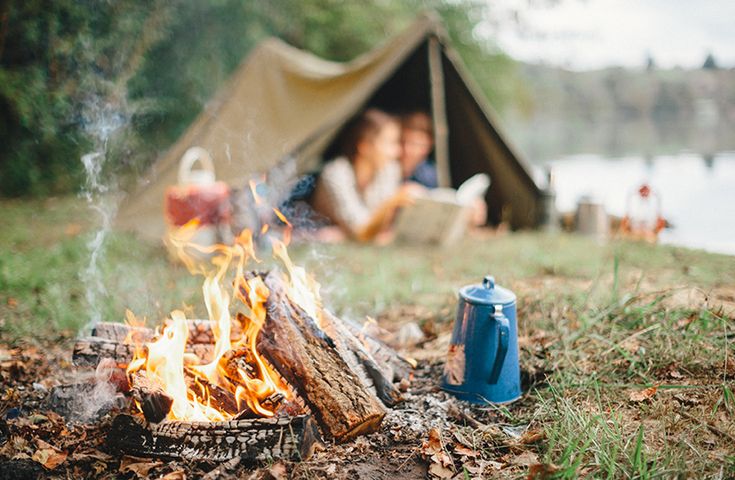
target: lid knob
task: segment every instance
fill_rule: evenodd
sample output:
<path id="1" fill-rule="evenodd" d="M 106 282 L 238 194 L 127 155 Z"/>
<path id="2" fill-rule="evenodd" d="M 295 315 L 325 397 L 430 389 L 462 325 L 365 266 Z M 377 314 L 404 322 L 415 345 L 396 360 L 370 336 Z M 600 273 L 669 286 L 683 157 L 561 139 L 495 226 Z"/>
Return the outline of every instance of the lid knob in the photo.
<path id="1" fill-rule="evenodd" d="M 489 275 L 484 277 L 482 284 L 484 288 L 489 289 L 494 289 L 495 287 L 495 281 L 493 276 L 489 276 Z"/>

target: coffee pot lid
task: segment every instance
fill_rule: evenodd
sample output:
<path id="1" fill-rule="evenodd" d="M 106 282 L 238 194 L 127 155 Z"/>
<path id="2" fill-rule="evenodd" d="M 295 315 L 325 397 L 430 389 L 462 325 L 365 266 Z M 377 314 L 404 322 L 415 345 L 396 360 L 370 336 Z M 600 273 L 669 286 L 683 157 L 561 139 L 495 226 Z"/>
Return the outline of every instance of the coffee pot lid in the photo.
<path id="1" fill-rule="evenodd" d="M 472 304 L 486 305 L 507 304 L 515 302 L 516 298 L 515 294 L 511 291 L 495 284 L 494 276 L 485 276 L 481 284 L 468 285 L 460 289 L 460 294 L 463 299 Z"/>

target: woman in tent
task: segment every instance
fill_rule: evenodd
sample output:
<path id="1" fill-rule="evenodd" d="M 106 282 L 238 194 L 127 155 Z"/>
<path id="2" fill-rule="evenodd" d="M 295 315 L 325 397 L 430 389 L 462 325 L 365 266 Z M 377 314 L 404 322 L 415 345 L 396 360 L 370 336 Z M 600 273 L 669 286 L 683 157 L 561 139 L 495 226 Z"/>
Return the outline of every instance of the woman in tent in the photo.
<path id="1" fill-rule="evenodd" d="M 417 186 L 412 184 L 403 185 L 401 169 L 398 158 L 401 153 L 401 126 L 395 118 L 377 109 L 368 109 L 348 127 L 343 138 L 341 155 L 326 164 L 319 178 L 312 202 L 314 209 L 332 221 L 349 237 L 362 241 L 381 240 L 387 233 L 397 208 L 408 203 Z"/>

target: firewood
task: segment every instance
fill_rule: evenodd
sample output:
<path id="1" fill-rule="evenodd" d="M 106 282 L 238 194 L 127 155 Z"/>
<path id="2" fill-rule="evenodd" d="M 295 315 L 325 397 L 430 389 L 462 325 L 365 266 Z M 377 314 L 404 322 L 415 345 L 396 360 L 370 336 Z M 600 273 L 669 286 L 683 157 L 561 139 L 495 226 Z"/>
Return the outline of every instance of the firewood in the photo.
<path id="1" fill-rule="evenodd" d="M 141 343 L 148 342 L 154 338 L 155 334 L 154 329 L 141 326 L 131 326 L 122 323 L 106 322 L 98 322 L 92 331 L 92 335 L 121 343 L 125 341 L 132 332 L 131 340 L 135 343 Z M 192 344 L 215 344 L 215 338 L 211 320 L 191 319 L 186 321 L 189 331 L 187 343 Z M 231 324 L 231 340 L 236 341 L 241 338 L 242 330 L 242 323 L 235 318 Z"/>
<path id="2" fill-rule="evenodd" d="M 184 368 L 185 379 L 188 390 L 194 393 L 200 401 L 205 401 L 205 390 L 208 394 L 208 398 L 211 406 L 232 415 L 236 415 L 240 413 L 234 394 L 223 388 L 211 383 L 205 378 L 198 374 L 188 366 Z M 243 408 L 247 409 L 247 405 L 243 405 Z"/>
<path id="3" fill-rule="evenodd" d="M 265 358 L 261 358 L 266 365 L 270 368 L 271 374 L 276 375 L 287 391 L 288 400 L 282 395 L 275 393 L 263 400 L 263 404 L 269 409 L 277 413 L 290 415 L 292 416 L 312 413 L 304 401 L 295 390 L 278 372 Z M 261 372 L 258 371 L 257 363 L 250 352 L 249 347 L 242 345 L 225 353 L 220 360 L 220 367 L 225 372 L 225 376 L 234 384 L 241 383 L 240 376 L 237 370 L 241 369 L 247 372 L 252 376 L 259 376 Z M 242 412 L 235 418 L 252 418 L 256 415 L 252 412 Z"/>
<path id="4" fill-rule="evenodd" d="M 152 423 L 157 423 L 163 421 L 170 411 L 173 404 L 173 398 L 168 395 L 159 385 L 149 379 L 144 371 L 139 371 L 131 374 L 131 388 L 130 393 L 137 402 L 141 409 L 146 420 Z"/>
<path id="5" fill-rule="evenodd" d="M 101 359 L 107 358 L 111 359 L 120 364 L 128 364 L 133 358 L 136 346 L 122 343 L 115 341 L 97 337 L 87 337 L 77 340 L 74 346 L 72 358 L 73 364 L 79 366 L 87 366 L 96 367 L 99 363 Z M 191 344 L 186 346 L 186 351 L 199 359 L 200 362 L 206 362 L 211 360 L 213 352 L 213 345 L 195 344 Z"/>
<path id="6" fill-rule="evenodd" d="M 341 356 L 359 376 L 364 385 L 372 391 L 386 406 L 391 407 L 402 401 L 400 393 L 392 382 L 392 377 L 387 377 L 375 360 L 362 343 L 355 337 L 342 320 L 333 315 L 324 308 L 321 313 L 321 319 L 322 327 L 334 341 Z"/>
<path id="7" fill-rule="evenodd" d="M 271 273 L 266 276 L 265 282 L 270 291 L 269 297 L 266 303 L 267 313 L 265 324 L 258 337 L 258 349 L 263 354 L 305 401 L 326 433 L 338 441 L 345 441 L 359 435 L 373 432 L 378 429 L 386 412 L 379 400 L 366 388 L 340 355 L 333 340 L 316 325 L 315 320 L 288 299 L 279 274 Z"/>
<path id="8" fill-rule="evenodd" d="M 136 456 L 179 459 L 183 460 L 221 462 L 240 457 L 245 464 L 280 458 L 290 460 L 308 459 L 315 450 L 323 448 L 323 444 L 313 420 L 308 416 L 262 418 L 219 422 L 194 422 L 170 421 L 155 425 L 146 425 L 142 419 L 123 414 L 114 419 L 106 441 L 107 449 L 112 452 Z"/>
<path id="9" fill-rule="evenodd" d="M 133 357 L 135 352 L 135 346 L 121 343 L 111 340 L 95 337 L 88 337 L 77 340 L 74 346 L 72 360 L 75 366 L 89 366 L 96 367 L 101 359 L 110 359 L 121 364 L 128 364 Z"/>
<path id="10" fill-rule="evenodd" d="M 365 347 L 380 367 L 385 377 L 390 379 L 394 382 L 399 382 L 405 379 L 409 379 L 411 373 L 415 367 L 415 362 L 408 359 L 383 342 L 362 331 L 359 327 L 352 323 L 348 322 L 344 322 L 346 326 L 350 331 Z"/>

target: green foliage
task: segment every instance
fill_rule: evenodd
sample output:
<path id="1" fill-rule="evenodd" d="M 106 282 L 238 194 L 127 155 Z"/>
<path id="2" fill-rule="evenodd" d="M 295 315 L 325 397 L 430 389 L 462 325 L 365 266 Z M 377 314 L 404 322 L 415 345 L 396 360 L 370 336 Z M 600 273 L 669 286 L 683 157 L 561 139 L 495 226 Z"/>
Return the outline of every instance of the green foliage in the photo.
<path id="1" fill-rule="evenodd" d="M 0 156 L 5 160 L 0 167 L 0 191 L 4 196 L 37 195 L 74 190 L 82 181 L 80 155 L 100 146 L 100 139 L 90 135 L 90 104 L 99 104 L 118 113 L 132 128 L 119 131 L 116 141 L 106 145 L 109 159 L 115 170 L 139 172 L 163 149 L 179 136 L 257 42 L 272 34 L 325 58 L 343 62 L 365 52 L 407 26 L 421 10 L 436 9 L 443 17 L 451 36 L 469 68 L 493 102 L 501 107 L 519 83 L 512 80 L 513 62 L 489 45 L 478 42 L 473 33 L 474 25 L 491 13 L 485 1 L 405 0 L 400 2 L 344 0 L 275 0 L 264 2 L 229 0 L 194 2 L 181 0 L 148 2 L 121 0 L 113 2 L 61 0 L 53 2 L 35 1 L 6 3 L 0 18 L 6 17 L 7 30 L 0 40 Z"/>

